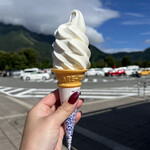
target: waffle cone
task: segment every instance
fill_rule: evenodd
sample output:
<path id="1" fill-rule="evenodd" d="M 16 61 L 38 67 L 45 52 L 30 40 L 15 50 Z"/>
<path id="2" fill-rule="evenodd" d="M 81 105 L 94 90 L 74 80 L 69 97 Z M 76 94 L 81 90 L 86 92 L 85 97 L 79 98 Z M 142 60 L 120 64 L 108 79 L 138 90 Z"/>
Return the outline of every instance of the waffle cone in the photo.
<path id="1" fill-rule="evenodd" d="M 51 69 L 52 73 L 53 71 L 58 81 L 58 83 L 57 83 L 59 87 L 67 88 L 80 87 L 82 85 L 81 80 L 83 79 L 84 75 L 84 73 L 89 69 L 75 70 L 67 70 L 55 69 Z"/>

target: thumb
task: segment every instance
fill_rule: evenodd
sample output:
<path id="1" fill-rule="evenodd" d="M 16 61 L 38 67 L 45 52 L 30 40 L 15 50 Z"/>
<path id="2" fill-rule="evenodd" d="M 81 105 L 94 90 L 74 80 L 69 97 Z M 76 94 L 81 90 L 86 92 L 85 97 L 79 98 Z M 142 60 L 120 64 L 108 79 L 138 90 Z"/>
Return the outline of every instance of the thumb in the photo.
<path id="1" fill-rule="evenodd" d="M 72 94 L 69 99 L 62 104 L 55 112 L 53 115 L 54 119 L 58 125 L 60 125 L 73 113 L 76 108 L 78 101 L 79 94 L 80 93 L 76 92 Z"/>

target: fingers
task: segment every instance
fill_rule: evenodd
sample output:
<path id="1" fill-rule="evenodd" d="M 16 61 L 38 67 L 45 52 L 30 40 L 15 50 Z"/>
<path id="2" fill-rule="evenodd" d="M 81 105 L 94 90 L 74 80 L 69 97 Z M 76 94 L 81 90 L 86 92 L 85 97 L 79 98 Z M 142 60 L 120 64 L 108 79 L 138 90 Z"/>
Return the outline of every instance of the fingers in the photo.
<path id="1" fill-rule="evenodd" d="M 82 114 L 82 112 L 80 111 L 76 113 L 75 122 L 75 124 L 78 123 L 81 118 Z"/>
<path id="2" fill-rule="evenodd" d="M 79 99 L 79 101 L 77 105 L 77 109 L 78 108 L 82 107 L 84 100 L 85 99 Z"/>
<path id="3" fill-rule="evenodd" d="M 61 104 L 57 104 L 57 103 L 51 107 L 51 112 L 55 112 L 56 110 L 60 105 Z M 82 107 L 84 100 L 83 99 L 79 99 L 77 105 L 77 109 L 81 107 Z"/>
<path id="4" fill-rule="evenodd" d="M 42 103 L 50 107 L 54 105 L 56 102 L 57 101 L 59 101 L 59 92 L 57 88 L 56 90 L 52 92 L 42 99 L 39 103 Z"/>
<path id="5" fill-rule="evenodd" d="M 67 101 L 66 101 L 54 112 L 53 117 L 54 120 L 57 125 L 59 126 L 73 113 L 76 108 L 79 101 L 78 96 L 79 98 L 79 94 L 80 93 L 77 92 L 73 93 Z M 81 104 L 80 102 L 79 107 Z"/>

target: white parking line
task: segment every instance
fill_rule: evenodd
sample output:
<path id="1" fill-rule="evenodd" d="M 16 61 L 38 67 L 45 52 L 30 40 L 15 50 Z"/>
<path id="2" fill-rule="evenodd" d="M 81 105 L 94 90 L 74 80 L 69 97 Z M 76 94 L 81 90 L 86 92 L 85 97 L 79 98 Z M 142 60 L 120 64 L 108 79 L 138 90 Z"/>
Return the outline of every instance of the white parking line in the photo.
<path id="1" fill-rule="evenodd" d="M 43 82 L 51 82 L 55 79 L 51 78 L 53 79 L 46 80 Z"/>
<path id="2" fill-rule="evenodd" d="M 19 89 L 15 89 L 8 92 L 9 94 L 12 93 L 18 92 L 24 90 L 24 88 L 17 88 Z"/>
<path id="3" fill-rule="evenodd" d="M 90 138 L 88 139 L 92 139 L 92 140 L 104 145 L 105 146 L 113 150 L 134 150 L 126 146 L 120 144 L 114 141 L 100 135 L 89 130 L 84 128 L 77 125 L 76 124 L 75 130 L 76 132 L 84 136 Z"/>
<path id="4" fill-rule="evenodd" d="M 45 80 L 36 80 L 36 82 L 43 82 Z"/>
<path id="5" fill-rule="evenodd" d="M 15 94 L 15 97 L 25 97 L 25 94 L 29 93 L 35 90 L 36 89 L 28 89 L 24 91 L 19 93 Z"/>
<path id="6" fill-rule="evenodd" d="M 22 114 L 19 114 L 11 115 L 0 117 L 0 120 L 10 119 L 13 118 L 25 116 L 28 114 L 26 113 Z"/>
<path id="7" fill-rule="evenodd" d="M 87 82 L 88 82 L 88 78 L 85 78 L 83 81 L 84 83 Z"/>
<path id="8" fill-rule="evenodd" d="M 5 92 L 12 89 L 12 87 L 7 87 L 5 88 L 4 88 L 0 91 L 4 91 Z"/>
<path id="9" fill-rule="evenodd" d="M 104 82 L 108 82 L 108 80 L 103 79 L 102 81 Z"/>
<path id="10" fill-rule="evenodd" d="M 97 99 L 101 100 L 114 99 L 124 98 L 127 97 L 134 96 L 138 95 L 138 91 L 137 87 L 125 87 L 119 88 L 121 87 L 112 87 L 114 88 L 100 89 L 81 89 L 81 98 L 92 99 Z M 4 93 L 5 94 L 13 97 L 26 98 L 32 97 L 35 98 L 42 98 L 48 94 L 55 89 L 29 89 L 25 88 L 7 87 L 2 87 L 4 88 L 0 88 L 0 92 Z M 145 91 L 146 94 L 148 95 L 150 88 L 150 87 L 147 87 Z M 143 89 L 141 89 L 141 94 L 143 91 Z"/>
<path id="11" fill-rule="evenodd" d="M 55 83 L 59 81 L 58 80 L 54 80 Z"/>
<path id="12" fill-rule="evenodd" d="M 128 97 L 129 97 L 134 95 L 131 95 L 127 94 L 129 95 L 117 96 L 104 96 L 98 95 L 94 96 L 96 95 L 91 96 L 87 95 L 83 95 L 79 96 L 82 98 L 91 99 L 104 99 L 102 100 L 109 99 L 116 99 Z"/>
<path id="13" fill-rule="evenodd" d="M 93 79 L 93 82 L 97 82 L 98 80 L 97 79 Z"/>

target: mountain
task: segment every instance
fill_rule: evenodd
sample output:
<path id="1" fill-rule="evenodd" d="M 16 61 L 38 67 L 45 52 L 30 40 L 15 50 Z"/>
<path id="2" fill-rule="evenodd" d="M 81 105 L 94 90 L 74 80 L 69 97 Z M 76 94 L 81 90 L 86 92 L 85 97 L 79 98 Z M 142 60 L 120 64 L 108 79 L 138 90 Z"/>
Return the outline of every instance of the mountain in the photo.
<path id="1" fill-rule="evenodd" d="M 22 26 L 10 25 L 6 25 L 2 23 L 0 23 L 0 50 L 9 51 L 17 51 L 26 48 L 32 48 L 36 49 L 43 58 L 49 59 L 50 53 L 51 53 L 53 49 L 51 44 L 54 40 L 54 36 L 49 35 L 49 36 L 41 34 L 38 34 L 31 32 L 23 27 Z"/>
<path id="2" fill-rule="evenodd" d="M 121 60 L 123 57 L 128 56 L 130 59 L 131 60 L 134 62 L 138 60 L 143 61 L 149 61 L 150 59 L 150 48 L 145 49 L 144 51 L 132 52 L 128 53 L 130 52 L 121 52 L 113 54 L 110 55 L 115 58 L 117 60 Z"/>
<path id="3" fill-rule="evenodd" d="M 18 51 L 25 48 L 32 48 L 36 49 L 39 53 L 42 60 L 43 59 L 52 60 L 51 56 L 52 50 L 53 52 L 52 43 L 53 43 L 55 39 L 53 35 L 49 35 L 39 34 L 32 32 L 28 30 L 22 26 L 16 25 L 12 25 L 8 24 L 8 25 L 1 23 L 0 24 L 0 50 L 9 51 Z M 106 54 L 102 52 L 94 46 L 90 45 L 89 47 L 91 50 L 91 61 L 97 61 L 101 58 L 103 58 L 108 54 Z"/>
<path id="4" fill-rule="evenodd" d="M 53 50 L 52 45 L 55 39 L 53 35 L 47 35 L 35 33 L 28 30 L 22 26 L 17 25 L 13 25 L 0 23 L 0 50 L 7 51 L 18 51 L 22 49 L 28 48 L 32 48 L 36 49 L 39 53 L 40 59 L 43 60 L 48 59 L 46 60 L 52 61 L 52 59 L 51 54 Z M 144 61 L 145 60 L 150 60 L 150 48 L 147 48 L 147 49 L 143 51 L 133 52 L 127 53 L 129 52 L 121 52 L 113 54 L 108 54 L 101 51 L 97 48 L 95 46 L 89 45 L 89 47 L 91 51 L 91 56 L 90 60 L 91 62 L 95 62 L 108 56 L 111 56 L 120 61 L 125 56 L 129 56 L 129 58 L 133 61 L 140 60 Z"/>

